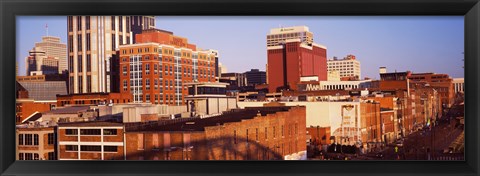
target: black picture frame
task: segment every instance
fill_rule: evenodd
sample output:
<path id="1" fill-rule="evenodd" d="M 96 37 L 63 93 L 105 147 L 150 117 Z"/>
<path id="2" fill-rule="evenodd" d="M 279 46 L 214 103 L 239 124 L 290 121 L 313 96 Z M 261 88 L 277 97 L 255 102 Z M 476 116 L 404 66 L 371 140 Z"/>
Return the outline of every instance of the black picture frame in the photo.
<path id="1" fill-rule="evenodd" d="M 227 1 L 217 0 L 163 0 L 159 1 L 147 0 L 106 0 L 102 1 L 88 0 L 0 0 L 0 11 L 1 15 L 0 28 L 1 32 L 0 61 L 0 99 L 1 103 L 0 110 L 0 169 L 1 175 L 161 175 L 323 175 L 441 175 L 457 175 L 470 176 L 479 175 L 480 142 L 479 131 L 479 79 L 480 37 L 480 5 L 478 0 L 314 0 L 231 0 Z M 154 161 L 19 161 L 15 161 L 15 61 L 16 23 L 14 18 L 18 15 L 248 15 L 298 16 L 325 15 L 456 15 L 465 16 L 465 77 L 466 87 L 465 108 L 466 120 L 465 150 L 466 156 L 465 161 Z"/>

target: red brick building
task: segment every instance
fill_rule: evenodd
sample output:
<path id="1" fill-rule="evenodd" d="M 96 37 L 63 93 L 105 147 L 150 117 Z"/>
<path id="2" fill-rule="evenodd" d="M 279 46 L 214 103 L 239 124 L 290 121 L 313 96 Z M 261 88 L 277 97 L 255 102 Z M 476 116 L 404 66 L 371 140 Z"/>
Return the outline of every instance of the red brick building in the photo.
<path id="1" fill-rule="evenodd" d="M 58 130 L 57 134 L 58 138 L 58 159 L 61 160 L 124 160 L 124 128 L 122 123 L 100 122 L 75 122 L 71 123 L 62 123 L 58 124 Z"/>
<path id="2" fill-rule="evenodd" d="M 267 54 L 268 60 L 268 76 L 269 92 L 276 92 L 277 88 L 286 87 L 295 90 L 297 89 L 297 85 L 300 81 L 300 77 L 307 76 L 318 76 L 318 81 L 323 81 L 327 80 L 327 72 L 326 47 L 314 43 L 310 45 L 303 43 L 296 39 L 289 40 L 286 40 L 286 44 L 275 46 L 271 46 L 267 48 L 268 52 Z"/>
<path id="3" fill-rule="evenodd" d="M 149 125 L 144 125 L 145 123 L 129 125 L 126 129 L 126 156 L 127 160 L 271 160 L 306 159 L 306 130 L 305 107 L 259 107 L 227 112 L 222 115 L 203 119 L 198 118 L 182 119 L 169 124 L 152 123 Z"/>
<path id="4" fill-rule="evenodd" d="M 450 76 L 446 74 L 424 73 L 414 73 L 416 74 L 412 74 L 407 78 L 411 80 L 409 81 L 416 82 L 424 82 L 428 83 L 430 87 L 438 91 L 439 95 L 441 98 L 441 103 L 446 107 L 450 107 L 453 103 L 455 94 L 454 89 L 453 83 L 453 79 L 449 77 Z"/>
<path id="5" fill-rule="evenodd" d="M 120 46 L 120 93 L 129 93 L 133 94 L 133 102 L 150 102 L 154 104 L 160 104 L 179 105 L 184 104 L 183 97 L 189 94 L 184 83 L 197 81 L 200 82 L 215 82 L 215 62 L 216 53 L 211 50 L 197 50 L 195 45 L 188 43 L 187 39 L 182 37 L 174 36 L 172 32 L 155 29 L 146 30 L 136 36 L 137 44 L 124 45 Z"/>
<path id="6" fill-rule="evenodd" d="M 321 146 L 326 144 L 328 145 L 332 144 L 332 140 L 330 138 L 331 136 L 330 127 L 323 127 L 315 126 L 317 127 L 311 126 L 306 128 L 308 136 L 309 134 L 310 136 L 310 143 L 316 146 Z"/>
<path id="7" fill-rule="evenodd" d="M 61 95 L 57 95 L 57 106 L 61 107 L 67 105 L 96 105 L 100 104 L 117 103 L 128 103 L 132 102 L 133 96 L 129 93 L 86 93 L 82 94 L 77 94 Z"/>

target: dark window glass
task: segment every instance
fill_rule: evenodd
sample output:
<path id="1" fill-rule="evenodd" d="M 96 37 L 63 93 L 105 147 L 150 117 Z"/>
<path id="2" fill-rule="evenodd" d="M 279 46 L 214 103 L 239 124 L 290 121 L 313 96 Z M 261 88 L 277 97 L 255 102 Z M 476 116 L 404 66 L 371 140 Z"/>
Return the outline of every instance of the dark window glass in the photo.
<path id="1" fill-rule="evenodd" d="M 53 133 L 49 133 L 48 136 L 48 144 L 50 145 L 54 144 L 55 138 L 55 134 Z"/>
<path id="2" fill-rule="evenodd" d="M 76 145 L 66 145 L 66 151 L 78 151 L 78 146 Z"/>
<path id="3" fill-rule="evenodd" d="M 117 135 L 117 129 L 104 129 L 103 131 L 104 135 Z"/>
<path id="4" fill-rule="evenodd" d="M 77 135 L 78 134 L 78 130 L 76 129 L 66 129 L 66 135 Z"/>
<path id="5" fill-rule="evenodd" d="M 107 152 L 117 152 L 117 148 L 119 147 L 116 146 L 104 146 L 104 151 Z"/>
<path id="6" fill-rule="evenodd" d="M 81 146 L 80 145 L 80 150 L 83 151 L 101 151 L 101 146 L 85 145 Z"/>
<path id="7" fill-rule="evenodd" d="M 83 135 L 101 135 L 101 133 L 100 129 L 80 129 L 80 134 Z"/>
<path id="8" fill-rule="evenodd" d="M 24 145 L 24 134 L 20 134 L 18 135 L 19 137 L 19 145 Z"/>

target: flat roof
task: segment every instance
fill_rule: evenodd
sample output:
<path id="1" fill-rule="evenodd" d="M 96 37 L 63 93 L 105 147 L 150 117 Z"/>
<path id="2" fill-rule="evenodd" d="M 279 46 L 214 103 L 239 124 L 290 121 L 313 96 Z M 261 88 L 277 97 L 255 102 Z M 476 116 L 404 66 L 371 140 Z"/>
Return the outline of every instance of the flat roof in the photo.
<path id="1" fill-rule="evenodd" d="M 190 120 L 180 121 L 173 123 L 152 123 L 146 126 L 145 123 L 131 123 L 126 127 L 125 131 L 128 132 L 153 131 L 204 131 L 205 127 L 222 125 L 226 123 L 235 122 L 240 122 L 247 119 L 252 119 L 257 116 L 257 113 L 259 113 L 263 116 L 270 114 L 274 114 L 280 112 L 288 111 L 292 106 L 279 106 L 275 107 L 248 107 L 244 109 L 236 109 L 217 116 L 206 118 L 191 118 Z M 176 119 L 171 120 L 175 121 Z"/>
<path id="2" fill-rule="evenodd" d="M 123 123 L 110 122 L 102 121 L 88 121 L 86 122 L 74 122 L 58 123 L 58 126 L 61 127 L 96 127 L 113 126 L 123 126 Z"/>

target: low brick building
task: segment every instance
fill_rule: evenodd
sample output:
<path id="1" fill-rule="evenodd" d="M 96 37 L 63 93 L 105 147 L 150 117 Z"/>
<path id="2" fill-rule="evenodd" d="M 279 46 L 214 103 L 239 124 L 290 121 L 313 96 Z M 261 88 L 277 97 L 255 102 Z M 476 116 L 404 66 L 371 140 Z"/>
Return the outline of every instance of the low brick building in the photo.
<path id="1" fill-rule="evenodd" d="M 71 105 L 96 105 L 100 104 L 119 103 L 128 103 L 132 102 L 132 98 L 133 98 L 132 94 L 128 93 L 84 93 L 82 94 L 57 95 L 57 106 L 62 107 L 60 106 Z"/>
<path id="2" fill-rule="evenodd" d="M 129 160 L 288 160 L 293 159 L 295 160 L 306 159 L 306 130 L 305 107 L 260 107 L 256 108 L 248 108 L 241 110 L 232 110 L 221 115 L 207 118 L 192 118 L 171 120 L 168 122 L 156 122 L 131 124 L 127 125 L 125 134 L 126 148 L 126 159 Z"/>
<path id="3" fill-rule="evenodd" d="M 39 123 L 35 124 L 33 123 L 29 125 L 27 124 L 22 125 L 18 125 L 16 129 L 16 160 L 57 160 L 56 153 L 56 128 L 48 125 L 40 125 Z"/>
<path id="4" fill-rule="evenodd" d="M 58 159 L 61 160 L 124 160 L 124 140 L 123 135 L 124 128 L 122 123 L 100 122 L 83 122 L 63 123 L 59 123 L 57 137 L 58 135 Z"/>

